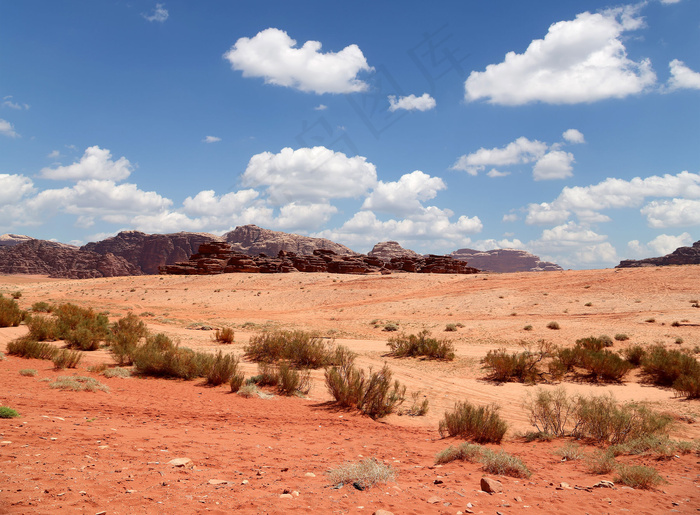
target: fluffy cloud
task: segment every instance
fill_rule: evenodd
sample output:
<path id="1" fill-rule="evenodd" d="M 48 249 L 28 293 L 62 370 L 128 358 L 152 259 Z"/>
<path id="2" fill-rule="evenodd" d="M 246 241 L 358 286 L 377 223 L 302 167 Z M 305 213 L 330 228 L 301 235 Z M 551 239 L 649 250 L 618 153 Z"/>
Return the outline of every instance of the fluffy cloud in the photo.
<path id="1" fill-rule="evenodd" d="M 28 178 L 24 176 L 15 174 L 0 174 L 0 205 L 6 205 L 15 204 L 21 200 L 24 197 L 34 192 L 33 182 Z"/>
<path id="2" fill-rule="evenodd" d="M 437 101 L 426 92 L 422 96 L 418 97 L 412 94 L 411 95 L 397 98 L 397 97 L 393 95 L 387 96 L 390 103 L 389 111 L 393 112 L 400 109 L 411 111 L 411 110 L 426 111 L 435 108 Z"/>
<path id="3" fill-rule="evenodd" d="M 9 122 L 3 119 L 0 119 L 0 134 L 13 138 L 20 136 L 14 129 L 13 125 Z"/>
<path id="4" fill-rule="evenodd" d="M 476 175 L 487 166 L 501 166 L 532 162 L 537 160 L 543 156 L 547 150 L 548 144 L 536 140 L 532 141 L 524 137 L 520 137 L 515 141 L 502 148 L 494 148 L 490 149 L 482 148 L 473 153 L 461 156 L 450 169 L 465 171 L 471 175 Z"/>
<path id="5" fill-rule="evenodd" d="M 301 229 L 306 230 L 313 229 L 317 229 L 323 225 L 337 212 L 337 208 L 328 203 L 320 203 L 302 204 L 294 202 L 281 207 L 279 215 L 274 222 L 274 227 L 283 230 L 297 230 Z"/>
<path id="6" fill-rule="evenodd" d="M 207 216 L 222 217 L 231 216 L 242 211 L 246 208 L 250 206 L 253 201 L 258 198 L 259 193 L 252 189 L 248 189 L 226 194 L 218 197 L 213 190 L 205 190 L 200 192 L 194 197 L 187 197 L 183 203 L 184 212 L 189 215 L 198 216 Z"/>
<path id="7" fill-rule="evenodd" d="M 585 139 L 583 134 L 579 130 L 575 129 L 567 129 L 562 135 L 563 139 L 567 142 L 573 144 L 580 144 L 585 143 Z"/>
<path id="8" fill-rule="evenodd" d="M 22 104 L 12 101 L 12 94 L 7 96 L 3 97 L 2 107 L 5 107 L 16 110 L 26 110 L 31 109 L 29 105 L 25 103 Z"/>
<path id="9" fill-rule="evenodd" d="M 308 41 L 300 48 L 295 48 L 296 42 L 284 31 L 274 28 L 267 28 L 252 38 L 242 37 L 223 55 L 230 63 L 233 69 L 242 71 L 244 77 L 263 77 L 266 83 L 295 88 L 302 91 L 320 93 L 344 93 L 361 92 L 367 90 L 368 85 L 356 77 L 361 72 L 372 71 L 359 47 L 353 44 L 336 53 L 320 53 L 322 44 L 317 41 Z"/>
<path id="10" fill-rule="evenodd" d="M 533 168 L 533 176 L 536 181 L 544 180 L 561 179 L 573 176 L 572 170 L 573 170 L 572 164 L 574 160 L 573 154 L 559 150 L 553 150 L 543 156 L 538 160 Z"/>
<path id="11" fill-rule="evenodd" d="M 573 222 L 569 222 L 550 229 L 545 229 L 542 234 L 540 241 L 550 243 L 557 246 L 575 246 L 584 243 L 590 243 L 601 242 L 605 240 L 606 236 L 595 233 L 594 231 L 587 227 L 579 225 Z"/>
<path id="12" fill-rule="evenodd" d="M 497 249 L 525 249 L 525 244 L 518 239 L 509 240 L 504 238 L 505 239 L 497 240 L 493 239 L 479 240 L 473 243 L 472 246 L 475 249 L 483 251 Z"/>
<path id="13" fill-rule="evenodd" d="M 143 17 L 150 22 L 157 22 L 161 23 L 165 22 L 168 18 L 169 14 L 167 10 L 162 3 L 157 3 L 153 10 L 152 14 L 142 14 L 142 18 Z"/>
<path id="14" fill-rule="evenodd" d="M 331 198 L 347 198 L 360 196 L 377 183 L 376 167 L 362 156 L 348 157 L 344 154 L 320 146 L 318 147 L 297 149 L 285 148 L 278 153 L 263 152 L 252 157 L 242 177 L 243 185 L 250 187 L 265 187 L 270 201 L 277 206 L 295 201 L 319 203 Z"/>
<path id="15" fill-rule="evenodd" d="M 532 41 L 524 53 L 509 52 L 502 63 L 488 65 L 484 72 L 472 72 L 465 83 L 465 97 L 468 102 L 486 98 L 490 104 L 519 105 L 537 101 L 555 104 L 572 104 L 596 101 L 609 98 L 621 98 L 641 92 L 655 83 L 656 78 L 649 60 L 645 59 L 638 62 L 628 59 L 623 41 L 624 33 L 642 27 L 643 22 L 636 12 L 638 7 L 627 7 L 592 14 L 587 11 L 578 15 L 574 20 L 557 22 L 551 26 L 544 38 Z"/>
<path id="16" fill-rule="evenodd" d="M 681 226 L 700 225 L 700 200 L 687 199 L 681 198 L 674 198 L 674 199 L 662 201 L 653 201 L 644 206 L 641 210 L 642 214 L 647 217 L 648 223 L 651 227 L 658 228 L 663 228 Z"/>
<path id="17" fill-rule="evenodd" d="M 662 234 L 645 244 L 640 243 L 638 239 L 628 242 L 628 250 L 633 258 L 643 258 L 652 256 L 661 256 L 666 255 L 683 246 L 689 246 L 693 243 L 693 239 L 689 233 L 685 232 L 677 236 Z"/>
<path id="18" fill-rule="evenodd" d="M 689 68 L 680 60 L 674 59 L 669 65 L 671 76 L 668 81 L 668 90 L 687 89 L 700 89 L 700 73 L 694 71 Z"/>
<path id="19" fill-rule="evenodd" d="M 221 138 L 214 136 L 206 136 L 202 141 L 206 143 L 213 143 L 220 142 L 221 140 Z"/>
<path id="20" fill-rule="evenodd" d="M 551 225 L 564 223 L 569 217 L 571 213 L 565 209 L 558 208 L 549 203 L 542 203 L 538 204 L 530 204 L 528 207 L 525 223 L 529 225 Z"/>
<path id="21" fill-rule="evenodd" d="M 108 149 L 102 149 L 97 146 L 88 147 L 79 162 L 66 166 L 60 166 L 56 168 L 43 168 L 40 173 L 41 177 L 49 179 L 60 180 L 70 180 L 95 179 L 119 181 L 128 178 L 133 168 L 131 164 L 125 157 L 120 157 L 117 161 L 113 161 L 111 153 Z"/>
<path id="22" fill-rule="evenodd" d="M 421 202 L 434 198 L 438 191 L 446 189 L 445 183 L 439 177 L 432 177 L 420 171 L 416 171 L 404 175 L 396 182 L 379 182 L 364 202 L 361 208 L 403 216 L 412 213 L 420 213 L 423 208 Z"/>
<path id="23" fill-rule="evenodd" d="M 504 177 L 510 175 L 510 172 L 502 172 L 494 168 L 489 171 L 486 175 L 489 177 L 493 178 Z"/>

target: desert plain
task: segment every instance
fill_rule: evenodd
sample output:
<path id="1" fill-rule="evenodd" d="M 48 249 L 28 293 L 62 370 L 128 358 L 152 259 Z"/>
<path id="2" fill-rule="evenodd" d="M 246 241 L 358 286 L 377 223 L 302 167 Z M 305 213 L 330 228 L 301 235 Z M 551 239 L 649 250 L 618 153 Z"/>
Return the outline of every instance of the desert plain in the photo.
<path id="1" fill-rule="evenodd" d="M 429 401 L 429 413 L 419 417 L 394 414 L 376 421 L 353 411 L 339 409 L 331 401 L 320 369 L 312 373 L 313 385 L 307 397 L 244 398 L 230 392 L 229 386 L 207 387 L 202 382 L 145 378 L 107 378 L 87 370 L 90 365 L 114 362 L 106 349 L 88 352 L 76 370 L 55 371 L 51 362 L 7 356 L 0 363 L 0 405 L 13 407 L 22 417 L 0 420 L 0 513 L 215 513 L 373 513 L 381 509 L 397 514 L 526 513 L 610 514 L 615 513 L 697 513 L 700 509 L 700 456 L 695 452 L 662 459 L 652 456 L 619 456 L 618 462 L 655 467 L 666 482 L 646 491 L 615 484 L 615 488 L 590 488 L 603 479 L 614 481 L 615 474 L 591 474 L 584 460 L 563 460 L 558 452 L 571 438 L 527 442 L 521 435 L 533 429 L 523 404 L 536 388 L 565 387 L 570 394 L 593 395 L 612 394 L 620 402 L 635 401 L 673 416 L 672 438 L 697 441 L 700 436 L 700 401 L 676 396 L 673 390 L 646 384 L 635 369 L 618 384 L 573 381 L 536 385 L 490 382 L 480 362 L 489 350 L 502 348 L 517 351 L 542 339 L 566 347 L 583 337 L 626 333 L 631 339 L 615 343 L 613 351 L 636 344 L 700 350 L 700 310 L 691 306 L 700 296 L 700 265 L 533 273 L 457 275 L 401 274 L 363 276 L 323 274 L 229 274 L 209 276 L 145 276 L 76 280 L 16 275 L 0 277 L 0 293 L 21 292 L 20 306 L 27 309 L 35 302 L 72 303 L 106 312 L 113 321 L 130 312 L 142 316 L 152 332 L 163 332 L 184 346 L 213 353 L 221 350 L 241 355 L 249 337 L 265 329 L 306 329 L 355 350 L 359 366 L 376 369 L 387 363 L 400 383 Z M 533 474 L 528 478 L 486 475 L 479 464 L 458 461 L 436 466 L 434 454 L 463 440 L 439 436 L 438 425 L 445 412 L 464 399 L 478 405 L 497 403 L 510 429 L 501 445 L 486 444 L 521 458 Z M 454 362 L 389 357 L 387 323 L 408 334 L 427 329 L 436 337 L 452 339 L 457 349 Z M 328 470 L 371 457 L 394 468 L 396 479 L 364 490 L 331 484 Z M 109 392 L 74 392 L 51 389 L 43 379 L 72 374 L 93 377 L 109 387 Z M 0 351 L 28 330 L 22 326 L 0 329 Z M 217 344 L 209 328 L 233 327 L 234 344 Z M 480 480 L 485 475 L 501 481 L 504 491 L 492 494 L 481 491 Z M 246 376 L 256 375 L 257 364 L 242 360 Z M 188 468 L 168 464 L 174 458 L 190 458 Z M 598 448 L 584 441 L 578 443 L 587 454 Z M 35 377 L 19 375 L 21 369 L 37 369 Z M 458 331 L 445 331 L 448 324 L 459 324 Z M 556 321 L 558 330 L 546 327 Z"/>

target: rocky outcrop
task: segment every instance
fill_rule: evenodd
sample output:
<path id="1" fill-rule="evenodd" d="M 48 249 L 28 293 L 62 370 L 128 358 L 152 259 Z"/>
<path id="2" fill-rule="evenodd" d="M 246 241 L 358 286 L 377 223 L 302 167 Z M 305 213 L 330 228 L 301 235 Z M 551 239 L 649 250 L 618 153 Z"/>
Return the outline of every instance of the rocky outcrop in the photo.
<path id="1" fill-rule="evenodd" d="M 33 240 L 33 238 L 24 235 L 8 234 L 0 235 L 0 248 L 14 246 L 18 244 Z"/>
<path id="2" fill-rule="evenodd" d="M 421 255 L 409 249 L 404 249 L 397 241 L 388 241 L 377 243 L 367 255 L 373 257 L 386 261 L 390 261 L 395 258 L 401 258 L 407 256 L 411 258 L 420 258 Z"/>
<path id="3" fill-rule="evenodd" d="M 666 256 L 649 258 L 640 260 L 624 260 L 615 268 L 645 267 L 652 266 L 689 265 L 690 264 L 700 264 L 700 241 L 696 241 L 691 247 L 680 247 Z"/>
<path id="4" fill-rule="evenodd" d="M 168 234 L 147 234 L 137 231 L 123 231 L 113 237 L 97 242 L 92 242 L 80 247 L 84 250 L 90 251 L 105 255 L 110 253 L 123 258 L 136 267 L 143 274 L 157 274 L 160 266 L 186 260 L 195 253 L 201 244 L 214 240 L 221 240 L 217 236 L 207 233 L 197 233 L 183 232 Z"/>
<path id="5" fill-rule="evenodd" d="M 511 249 L 497 249 L 486 251 L 481 251 L 470 249 L 461 249 L 451 253 L 450 256 L 456 259 L 468 261 L 470 265 L 484 271 L 500 273 L 525 272 L 558 271 L 563 270 L 560 266 L 554 263 L 541 261 L 539 257 L 523 250 Z"/>
<path id="6" fill-rule="evenodd" d="M 123 258 L 109 253 L 104 255 L 88 251 L 69 245 L 49 241 L 33 239 L 4 249 L 0 261 L 0 274 L 25 274 L 48 275 L 52 277 L 78 279 L 134 275 L 140 275 L 141 271 Z"/>
<path id="7" fill-rule="evenodd" d="M 387 262 L 373 256 L 363 255 L 342 256 L 329 249 L 315 249 L 311 255 L 299 255 L 293 252 L 279 251 L 276 257 L 270 257 L 264 254 L 252 256 L 236 251 L 229 243 L 215 241 L 200 245 L 198 252 L 192 255 L 188 261 L 160 267 L 160 274 L 183 275 L 206 275 L 226 273 L 278 273 L 301 272 L 322 272 L 342 274 L 369 274 L 376 273 L 387 274 L 393 271 L 425 273 L 438 273 L 461 274 L 478 273 L 477 269 L 469 267 L 466 262 L 453 259 L 448 256 L 409 257 L 395 258 Z"/>
<path id="8" fill-rule="evenodd" d="M 345 246 L 323 238 L 316 238 L 276 231 L 261 228 L 255 225 L 245 225 L 223 235 L 222 239 L 231 244 L 232 250 L 244 254 L 255 256 L 262 253 L 271 256 L 276 256 L 281 251 L 294 253 L 300 255 L 312 255 L 316 249 L 332 250 L 335 254 L 349 256 L 358 254 Z"/>

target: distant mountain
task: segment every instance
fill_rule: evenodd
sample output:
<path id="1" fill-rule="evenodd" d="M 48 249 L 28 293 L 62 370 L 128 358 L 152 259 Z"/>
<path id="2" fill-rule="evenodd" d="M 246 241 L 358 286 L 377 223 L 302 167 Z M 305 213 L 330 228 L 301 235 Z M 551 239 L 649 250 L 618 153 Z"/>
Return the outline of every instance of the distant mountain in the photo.
<path id="1" fill-rule="evenodd" d="M 134 266 L 143 274 L 157 274 L 160 266 L 187 260 L 192 254 L 196 253 L 200 244 L 212 241 L 223 241 L 220 237 L 207 233 L 197 233 L 183 232 L 168 234 L 148 234 L 137 231 L 122 231 L 117 235 L 98 242 L 91 242 L 80 248 L 83 250 L 90 251 L 105 255 L 110 253 L 123 258 Z"/>
<path id="2" fill-rule="evenodd" d="M 31 239 L 16 245 L 5 247 L 0 252 L 0 274 L 26 274 L 47 275 L 54 277 L 79 279 L 133 275 L 140 275 L 141 271 L 129 263 L 124 258 L 109 254 L 104 255 L 93 252 L 86 251 L 74 246 L 43 240 Z"/>
<path id="3" fill-rule="evenodd" d="M 280 251 L 291 252 L 300 255 L 312 255 L 314 250 L 330 250 L 341 256 L 353 256 L 358 254 L 345 246 L 323 238 L 316 238 L 265 229 L 254 225 L 245 225 L 223 235 L 223 239 L 230 244 L 232 251 L 246 254 L 250 256 L 256 256 L 261 253 L 270 256 L 277 256 Z"/>
<path id="4" fill-rule="evenodd" d="M 624 260 L 615 268 L 645 267 L 652 266 L 686 265 L 689 264 L 700 264 L 700 241 L 696 241 L 691 247 L 680 247 L 671 253 L 661 257 L 655 257 L 639 260 Z"/>
<path id="5" fill-rule="evenodd" d="M 33 238 L 24 235 L 8 234 L 0 235 L 0 248 L 5 247 L 9 247 L 17 245 L 17 244 L 32 240 Z"/>
<path id="6" fill-rule="evenodd" d="M 388 241 L 377 243 L 368 254 L 368 256 L 380 259 L 384 261 L 391 261 L 391 259 L 408 256 L 412 258 L 418 258 L 422 257 L 421 255 L 412 250 L 404 249 L 397 241 Z"/>
<path id="7" fill-rule="evenodd" d="M 467 261 L 469 265 L 478 269 L 485 271 L 500 273 L 526 272 L 559 271 L 563 270 L 559 265 L 549 262 L 541 261 L 539 257 L 523 250 L 511 249 L 497 249 L 486 251 L 481 251 L 470 249 L 460 249 L 449 254 L 454 258 Z"/>

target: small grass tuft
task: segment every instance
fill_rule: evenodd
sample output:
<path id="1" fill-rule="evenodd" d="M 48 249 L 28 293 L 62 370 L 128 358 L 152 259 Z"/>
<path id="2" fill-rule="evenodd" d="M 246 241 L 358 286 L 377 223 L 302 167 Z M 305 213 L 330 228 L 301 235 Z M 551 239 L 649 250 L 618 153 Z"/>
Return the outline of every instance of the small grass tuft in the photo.
<path id="1" fill-rule="evenodd" d="M 381 462 L 374 458 L 368 458 L 360 462 L 353 463 L 349 462 L 341 466 L 329 471 L 329 478 L 332 485 L 356 485 L 362 489 L 370 488 L 376 484 L 381 483 L 386 483 L 395 479 L 396 473 L 391 467 Z"/>
<path id="2" fill-rule="evenodd" d="M 558 322 L 552 321 L 553 322 L 549 322 L 546 327 L 552 330 L 559 330 L 560 328 L 560 326 Z"/>
<path id="3" fill-rule="evenodd" d="M 19 372 L 20 375 L 29 377 L 33 377 L 37 375 L 37 373 L 38 373 L 36 369 L 21 369 Z"/>
<path id="4" fill-rule="evenodd" d="M 0 418 L 5 419 L 20 417 L 20 414 L 15 410 L 9 407 L 5 406 L 0 406 Z"/>
<path id="5" fill-rule="evenodd" d="M 615 481 L 634 488 L 643 489 L 650 489 L 659 484 L 666 482 L 654 468 L 640 465 L 633 465 L 619 464 L 617 470 L 617 476 Z"/>
<path id="6" fill-rule="evenodd" d="M 56 389 L 74 391 L 82 391 L 93 392 L 100 391 L 109 392 L 109 388 L 105 385 L 90 377 L 74 376 L 59 376 L 54 381 L 49 384 L 50 387 Z"/>

